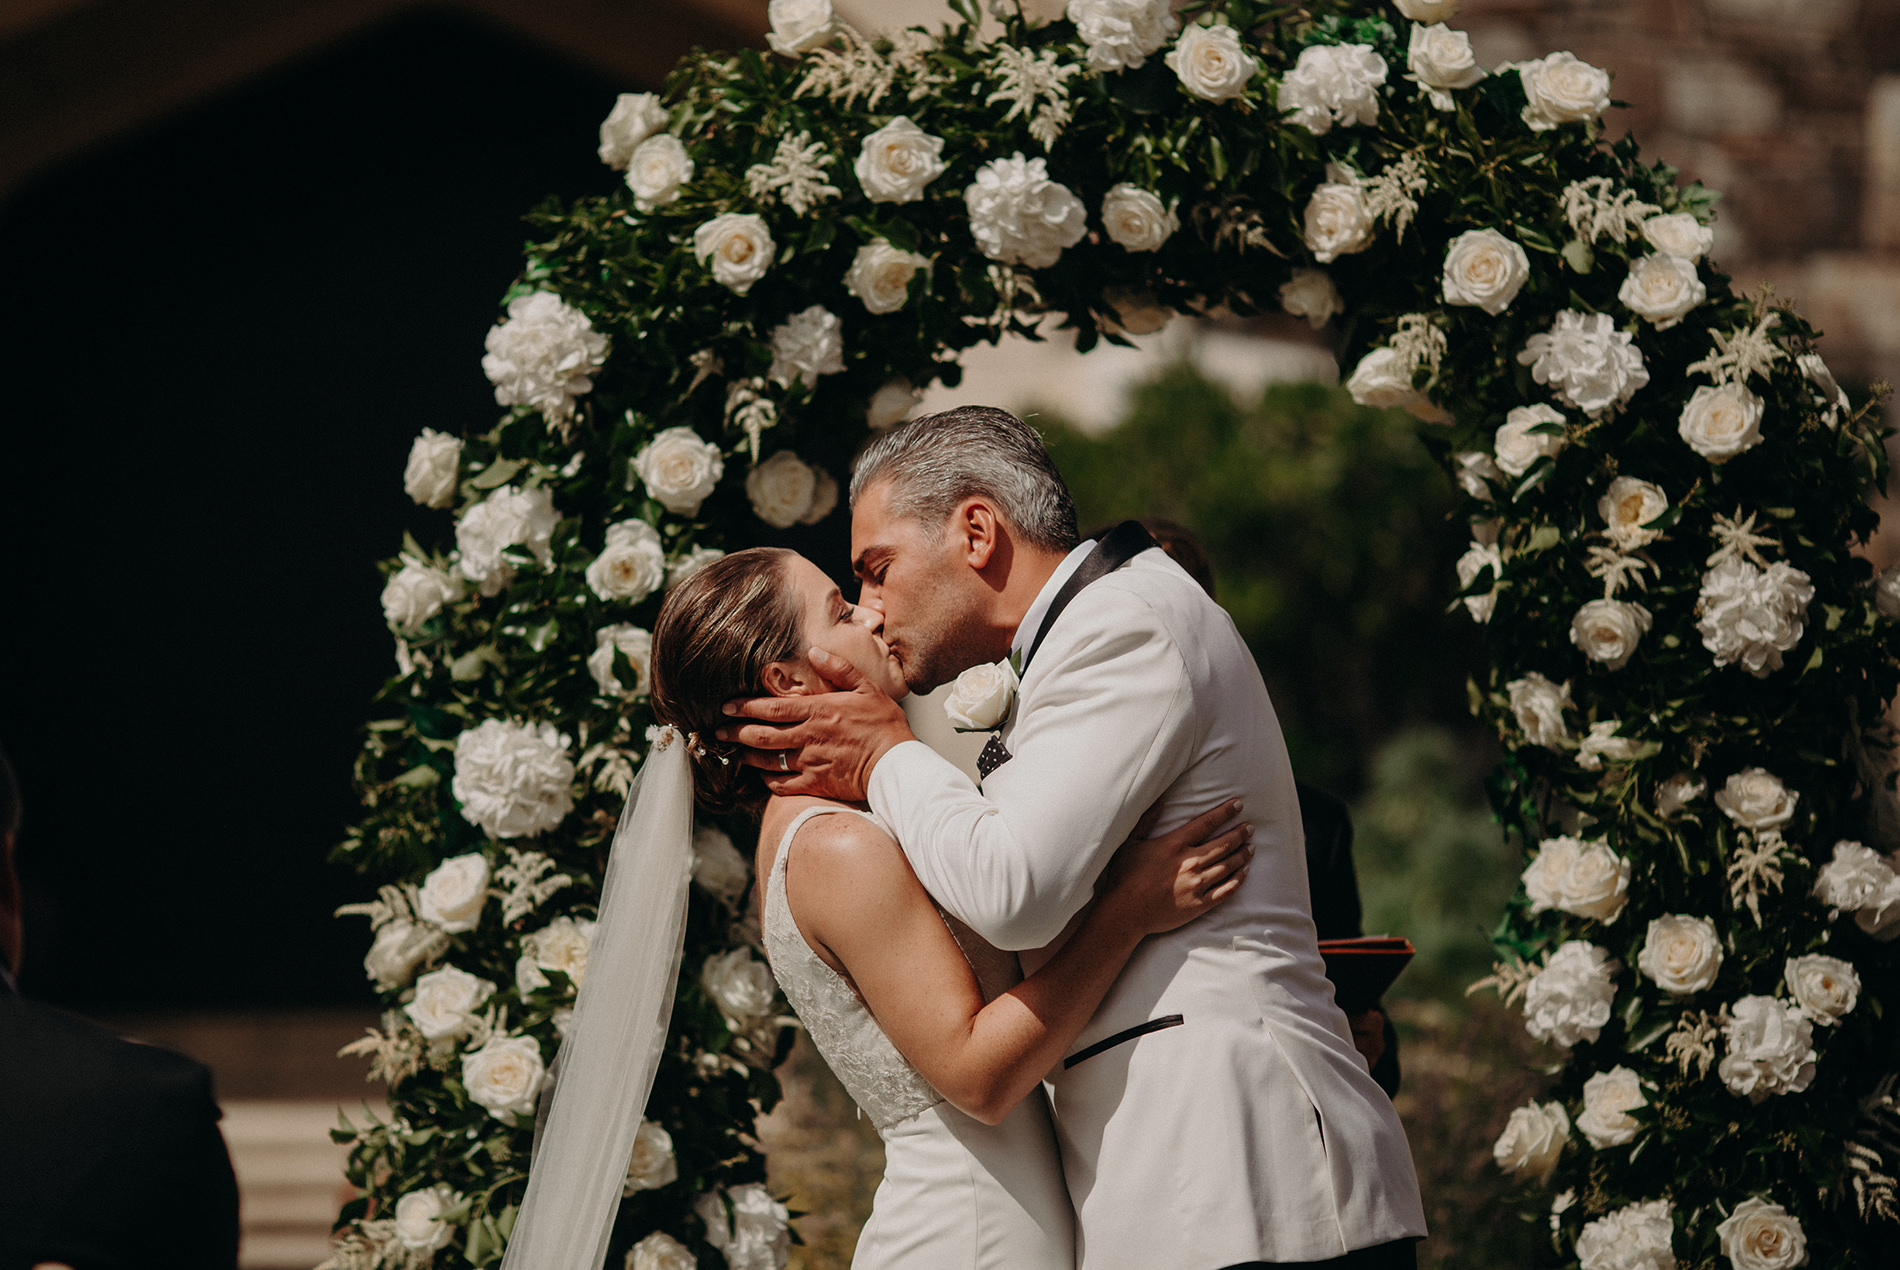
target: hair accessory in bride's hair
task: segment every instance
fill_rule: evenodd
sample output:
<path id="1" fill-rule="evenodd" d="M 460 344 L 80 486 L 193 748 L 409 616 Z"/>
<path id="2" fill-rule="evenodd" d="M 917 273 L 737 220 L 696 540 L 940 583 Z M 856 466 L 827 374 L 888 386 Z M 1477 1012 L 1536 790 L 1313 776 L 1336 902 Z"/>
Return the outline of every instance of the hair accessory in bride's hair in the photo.
<path id="1" fill-rule="evenodd" d="M 714 751 L 705 745 L 697 733 L 688 732 L 682 733 L 675 725 L 666 724 L 649 727 L 647 734 L 652 753 L 662 753 L 676 741 L 683 739 L 686 752 L 695 759 L 705 760 L 716 758 L 722 766 L 730 765 L 731 759 L 727 754 Z"/>

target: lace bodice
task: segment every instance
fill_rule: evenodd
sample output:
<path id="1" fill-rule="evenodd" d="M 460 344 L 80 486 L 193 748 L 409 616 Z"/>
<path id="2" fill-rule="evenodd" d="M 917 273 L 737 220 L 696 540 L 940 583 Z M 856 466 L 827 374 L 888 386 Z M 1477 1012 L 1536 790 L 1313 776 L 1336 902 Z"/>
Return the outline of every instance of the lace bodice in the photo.
<path id="1" fill-rule="evenodd" d="M 865 815 L 848 808 L 819 806 L 803 811 L 786 829 L 767 880 L 763 912 L 763 937 L 775 977 L 824 1058 L 858 1105 L 881 1131 L 944 1101 L 888 1039 L 848 981 L 818 957 L 802 937 L 789 908 L 785 879 L 792 841 L 799 829 L 816 814 L 839 813 Z M 1008 987 L 1018 975 L 1013 955 L 999 953 L 953 923 L 952 932 L 976 971 L 986 999 Z"/>

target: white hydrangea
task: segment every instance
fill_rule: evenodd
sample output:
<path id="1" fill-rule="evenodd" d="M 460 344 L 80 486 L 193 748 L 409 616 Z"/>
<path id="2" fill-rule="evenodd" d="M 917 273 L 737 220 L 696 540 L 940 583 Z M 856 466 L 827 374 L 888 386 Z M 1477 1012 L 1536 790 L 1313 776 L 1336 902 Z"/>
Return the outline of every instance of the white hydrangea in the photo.
<path id="1" fill-rule="evenodd" d="M 705 1224 L 707 1241 L 722 1253 L 730 1270 L 782 1270 L 789 1258 L 790 1236 L 789 1211 L 774 1199 L 764 1184 L 749 1183 L 724 1189 L 723 1197 L 718 1191 L 701 1194 L 695 1201 L 694 1208 Z"/>
<path id="2" fill-rule="evenodd" d="M 1517 358 L 1519 363 L 1531 366 L 1534 381 L 1549 385 L 1564 402 L 1587 412 L 1598 413 L 1622 404 L 1650 380 L 1641 355 L 1629 334 L 1616 330 L 1610 315 L 1567 310 L 1558 315 L 1549 331 L 1531 336 Z"/>
<path id="3" fill-rule="evenodd" d="M 1673 1221 L 1671 1206 L 1668 1200 L 1653 1200 L 1629 1205 L 1585 1225 L 1576 1240 L 1575 1250 L 1583 1270 L 1676 1270 L 1677 1263 L 1672 1249 Z"/>
<path id="4" fill-rule="evenodd" d="M 414 441 L 404 470 L 404 490 L 418 505 L 434 508 L 444 508 L 450 505 L 456 490 L 463 443 L 461 438 L 424 428 Z"/>
<path id="5" fill-rule="evenodd" d="M 1679 325 L 1683 317 L 1706 299 L 1706 289 L 1692 260 L 1666 253 L 1658 253 L 1638 258 L 1630 264 L 1629 272 L 1618 293 L 1618 300 L 1637 315 L 1652 323 L 1658 331 Z"/>
<path id="6" fill-rule="evenodd" d="M 1558 749 L 1575 742 L 1575 737 L 1564 721 L 1564 711 L 1572 706 L 1568 682 L 1557 684 L 1539 673 L 1531 672 L 1506 686 L 1510 708 L 1517 724 L 1530 743 Z"/>
<path id="7" fill-rule="evenodd" d="M 1281 285 L 1279 293 L 1283 310 L 1293 316 L 1304 318 L 1312 329 L 1319 330 L 1332 318 L 1344 312 L 1343 299 L 1329 274 L 1325 270 L 1314 268 L 1299 268 L 1294 270 L 1288 282 Z"/>
<path id="8" fill-rule="evenodd" d="M 694 856 L 692 870 L 693 881 L 705 891 L 729 905 L 736 904 L 750 883 L 751 875 L 747 862 L 725 833 L 711 826 L 699 826 L 695 831 L 692 844 Z"/>
<path id="9" fill-rule="evenodd" d="M 647 695 L 650 687 L 651 633 L 634 625 L 621 623 L 599 628 L 596 633 L 596 647 L 586 660 L 587 668 L 603 697 L 631 699 Z M 622 684 L 615 671 L 615 653 L 622 655 L 635 672 L 632 684 Z"/>
<path id="10" fill-rule="evenodd" d="M 1584 842 L 1572 836 L 1554 836 L 1544 840 L 1522 876 L 1533 914 L 1553 909 L 1612 924 L 1626 907 L 1631 861 L 1617 854 L 1605 841 Z"/>
<path id="11" fill-rule="evenodd" d="M 1516 65 L 1527 99 L 1521 118 L 1534 131 L 1550 130 L 1564 123 L 1596 121 L 1610 106 L 1610 77 L 1607 72 L 1580 61 L 1568 52 L 1558 52 L 1541 59 Z"/>
<path id="12" fill-rule="evenodd" d="M 1668 993 L 1684 995 L 1704 990 L 1714 983 L 1724 958 L 1721 939 L 1710 919 L 1692 915 L 1670 914 L 1650 921 L 1637 961 L 1638 969 Z"/>
<path id="13" fill-rule="evenodd" d="M 1788 789 L 1780 779 L 1765 769 L 1754 767 L 1733 774 L 1727 778 L 1723 789 L 1714 795 L 1714 803 L 1732 821 L 1740 827 L 1756 831 L 1779 830 L 1791 820 L 1799 799 L 1798 792 Z"/>
<path id="14" fill-rule="evenodd" d="M 1567 441 L 1565 416 L 1551 406 L 1540 404 L 1513 408 L 1494 435 L 1494 450 L 1499 468 L 1513 477 L 1522 477 L 1540 458 L 1553 457 L 1562 450 Z"/>
<path id="15" fill-rule="evenodd" d="M 1620 1065 L 1609 1070 L 1593 1074 L 1585 1083 L 1582 1093 L 1583 1109 L 1575 1123 L 1594 1148 L 1599 1150 L 1632 1142 L 1640 1128 L 1639 1122 L 1627 1113 L 1648 1105 L 1640 1079 L 1634 1071 Z"/>
<path id="16" fill-rule="evenodd" d="M 1435 108 L 1441 111 L 1453 111 L 1456 105 L 1451 90 L 1473 87 L 1487 75 L 1477 63 L 1466 33 L 1452 30 L 1441 23 L 1430 25 L 1414 25 L 1411 32 L 1407 62 L 1409 73 L 1407 77 L 1420 85 Z"/>
<path id="17" fill-rule="evenodd" d="M 608 339 L 594 330 L 589 317 L 550 291 L 536 291 L 509 301 L 506 318 L 487 332 L 482 369 L 495 388 L 496 403 L 505 406 L 525 406 L 540 411 L 551 424 L 564 423 L 573 415 L 575 399 L 592 389 L 594 373 L 606 362 Z"/>
<path id="18" fill-rule="evenodd" d="M 633 458 L 632 470 L 651 495 L 670 511 L 682 516 L 692 517 L 723 475 L 724 463 L 719 447 L 703 440 L 692 427 L 676 426 L 658 432 Z"/>
<path id="19" fill-rule="evenodd" d="M 1807 574 L 1781 561 L 1762 569 L 1744 560 L 1728 559 L 1708 571 L 1702 580 L 1697 608 L 1699 632 L 1716 665 L 1738 664 L 1758 679 L 1782 667 L 1782 654 L 1795 648 L 1805 633 L 1805 612 L 1815 593 Z"/>
<path id="20" fill-rule="evenodd" d="M 1561 1103 L 1531 1103 L 1514 1109 L 1493 1148 L 1494 1161 L 1507 1173 L 1522 1173 L 1532 1180 L 1546 1179 L 1554 1169 L 1570 1134 L 1570 1119 Z"/>
<path id="21" fill-rule="evenodd" d="M 1861 981 L 1855 968 L 1845 960 L 1821 954 L 1811 954 L 1787 959 L 1783 973 L 1789 990 L 1803 1014 L 1813 1023 L 1823 1026 L 1832 1026 L 1857 1005 Z"/>
<path id="22" fill-rule="evenodd" d="M 1140 68 L 1148 56 L 1160 49 L 1180 27 L 1169 0 L 1069 0 L 1066 13 L 1086 48 L 1089 65 L 1098 72 Z"/>
<path id="23" fill-rule="evenodd" d="M 666 128 L 668 124 L 667 112 L 657 95 L 650 93 L 621 93 L 609 115 L 601 124 L 599 134 L 599 156 L 602 162 L 615 169 L 626 169 L 634 151 L 643 141 Z"/>
<path id="24" fill-rule="evenodd" d="M 1890 858 L 1858 842 L 1844 840 L 1836 843 L 1831 860 L 1819 870 L 1814 890 L 1815 896 L 1832 909 L 1832 917 L 1838 918 L 1845 913 L 1853 913 L 1860 928 L 1878 939 L 1889 940 L 1900 934 L 1900 875 Z"/>
<path id="25" fill-rule="evenodd" d="M 1738 383 L 1715 386 L 1704 385 L 1697 388 L 1679 416 L 1678 431 L 1683 440 L 1711 463 L 1719 465 L 1761 442 L 1760 426 L 1764 413 L 1763 401 Z"/>
<path id="26" fill-rule="evenodd" d="M 821 305 L 814 304 L 794 314 L 773 328 L 769 338 L 774 358 L 767 377 L 785 388 L 801 382 L 814 387 L 820 376 L 844 371 L 842 325 L 839 318 Z"/>
<path id="27" fill-rule="evenodd" d="M 1487 567 L 1492 571 L 1493 587 L 1486 593 L 1463 596 L 1463 602 L 1472 618 L 1479 623 L 1488 623 L 1494 611 L 1498 592 L 1497 580 L 1502 577 L 1503 567 L 1501 552 L 1495 543 L 1487 544 L 1474 541 L 1457 562 L 1456 569 L 1461 590 L 1471 586 Z"/>
<path id="28" fill-rule="evenodd" d="M 1258 68 L 1258 61 L 1246 52 L 1235 29 L 1223 23 L 1191 26 L 1184 31 L 1164 60 L 1186 91 L 1205 100 L 1222 101 L 1241 96 Z"/>
<path id="29" fill-rule="evenodd" d="M 460 579 L 416 560 L 405 558 L 402 568 L 390 577 L 380 598 L 387 623 L 401 635 L 414 635 L 447 604 L 460 599 L 464 591 Z"/>
<path id="30" fill-rule="evenodd" d="M 1724 1031 L 1728 1050 L 1717 1066 L 1718 1074 L 1732 1093 L 1758 1103 L 1771 1094 L 1801 1092 L 1809 1086 L 1815 1072 L 1816 1055 L 1812 1045 L 1812 1026 L 1799 1007 L 1764 995 L 1742 997 L 1733 1005 Z"/>
<path id="31" fill-rule="evenodd" d="M 1290 112 L 1291 120 L 1317 135 L 1327 133 L 1336 125 L 1370 125 L 1376 121 L 1379 109 L 1379 91 L 1388 76 L 1388 66 L 1369 44 L 1311 45 L 1303 49 L 1293 70 L 1285 75 L 1277 97 L 1282 112 Z"/>
<path id="32" fill-rule="evenodd" d="M 515 838 L 548 831 L 559 825 L 573 808 L 572 788 L 576 768 L 567 753 L 569 739 L 547 723 L 513 723 L 491 718 L 461 732 L 456 739 L 452 791 L 465 817 L 495 838 Z"/>
<path id="33" fill-rule="evenodd" d="M 1647 608 L 1637 603 L 1607 599 L 1587 601 L 1574 615 L 1570 630 L 1570 640 L 1590 659 L 1610 670 L 1618 670 L 1626 665 L 1646 632 L 1652 627 L 1652 616 Z"/>
<path id="34" fill-rule="evenodd" d="M 1059 259 L 1062 251 L 1080 241 L 1086 231 L 1086 210 L 1082 202 L 1066 187 L 1050 179 L 1043 158 L 1027 159 L 1019 152 L 1006 159 L 995 160 L 982 166 L 964 195 L 973 237 L 987 258 L 1006 264 L 1025 264 L 1032 268 L 1048 268 Z"/>
<path id="35" fill-rule="evenodd" d="M 658 532 L 647 522 L 636 518 L 622 521 L 607 527 L 603 551 L 585 570 L 585 579 L 590 589 L 602 600 L 636 603 L 662 586 L 666 575 L 665 555 Z"/>
<path id="36" fill-rule="evenodd" d="M 1661 536 L 1662 531 L 1649 525 L 1669 511 L 1669 500 L 1658 485 L 1631 476 L 1621 475 L 1613 480 L 1598 504 L 1598 511 L 1605 521 L 1610 542 L 1621 551 L 1632 551 L 1644 546 Z"/>
<path id="37" fill-rule="evenodd" d="M 1614 974 L 1621 966 L 1603 949 L 1586 941 L 1569 941 L 1559 946 L 1543 969 L 1528 982 L 1525 998 L 1526 1029 L 1534 1038 L 1570 1047 L 1582 1039 L 1594 1041 L 1610 1018 L 1615 989 Z"/>
<path id="38" fill-rule="evenodd" d="M 1101 217 L 1108 238 L 1130 252 L 1152 252 L 1160 249 L 1178 229 L 1178 219 L 1157 195 L 1140 187 L 1124 182 L 1111 187 L 1102 200 Z"/>
<path id="39" fill-rule="evenodd" d="M 552 982 L 543 971 L 554 970 L 565 974 L 576 990 L 581 985 L 597 924 L 591 920 L 563 916 L 553 919 L 544 929 L 524 935 L 521 945 L 522 951 L 516 963 L 516 987 L 522 997 L 548 987 Z"/>
<path id="40" fill-rule="evenodd" d="M 524 547 L 544 569 L 552 566 L 551 539 L 559 520 L 549 489 L 544 487 L 527 490 L 501 488 L 465 511 L 456 528 L 458 567 L 465 578 L 477 584 L 482 596 L 496 596 L 514 576 L 514 564 L 502 554 L 510 547 Z"/>

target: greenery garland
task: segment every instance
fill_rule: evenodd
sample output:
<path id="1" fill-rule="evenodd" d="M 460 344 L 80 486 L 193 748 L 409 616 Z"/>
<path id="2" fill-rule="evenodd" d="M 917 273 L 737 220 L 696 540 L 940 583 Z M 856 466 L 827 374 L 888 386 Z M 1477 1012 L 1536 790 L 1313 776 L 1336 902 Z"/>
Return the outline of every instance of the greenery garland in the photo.
<path id="1" fill-rule="evenodd" d="M 1566 1056 L 1548 1101 L 1515 1112 L 1498 1143 L 1499 1162 L 1551 1187 L 1555 1247 L 1582 1267 L 1873 1265 L 1896 1217 L 1895 996 L 1900 899 L 1873 723 L 1896 688 L 1895 588 L 1847 550 L 1875 525 L 1864 496 L 1887 477 L 1872 401 L 1850 404 L 1814 353 L 1812 329 L 1772 296 L 1739 297 L 1704 257 L 1712 195 L 1600 135 L 1610 78 L 1567 54 L 1487 70 L 1476 65 L 1447 0 L 1397 0 L 1398 15 L 1343 2 L 1071 0 L 1068 20 L 1037 26 L 1004 11 L 1001 37 L 985 43 L 972 0 L 955 0 L 950 29 L 869 41 L 833 19 L 828 0 L 773 0 L 773 53 L 693 54 L 656 95 L 627 94 L 602 129 L 602 159 L 628 170 L 625 192 L 546 208 L 483 363 L 508 413 L 487 433 L 418 438 L 404 481 L 413 499 L 455 513 L 454 544 L 405 542 L 383 596 L 399 653 L 357 769 L 366 814 L 338 855 L 381 882 L 367 966 L 390 1010 L 359 1046 L 389 1086 L 391 1118 L 340 1129 L 362 1197 L 344 1209 L 333 1268 L 497 1262 L 524 1186 L 534 1102 L 583 969 L 605 847 L 645 744 L 647 636 L 665 586 L 712 555 L 837 515 L 837 483 L 867 429 L 904 417 L 922 384 L 957 381 L 960 351 L 1057 316 L 1085 348 L 1187 312 L 1287 310 L 1334 329 L 1358 401 L 1412 410 L 1463 489 L 1474 536 L 1458 597 L 1484 627 L 1493 667 L 1470 698 L 1506 745 L 1495 804 L 1534 854 L 1501 929 L 1495 983 Z M 789 1038 L 745 902 L 742 825 L 703 826 L 673 1029 L 625 1190 L 612 1256 L 642 1268 L 782 1266 L 790 1233 L 750 1132 Z"/>

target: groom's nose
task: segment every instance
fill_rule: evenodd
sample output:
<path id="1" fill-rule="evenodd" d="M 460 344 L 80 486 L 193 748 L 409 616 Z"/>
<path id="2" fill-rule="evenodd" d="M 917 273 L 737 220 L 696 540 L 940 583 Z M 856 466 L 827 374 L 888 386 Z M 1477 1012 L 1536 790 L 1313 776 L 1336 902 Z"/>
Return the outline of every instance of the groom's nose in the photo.
<path id="1" fill-rule="evenodd" d="M 880 633 L 883 625 L 883 617 L 880 611 L 863 603 L 853 605 L 852 620 L 874 633 Z"/>

